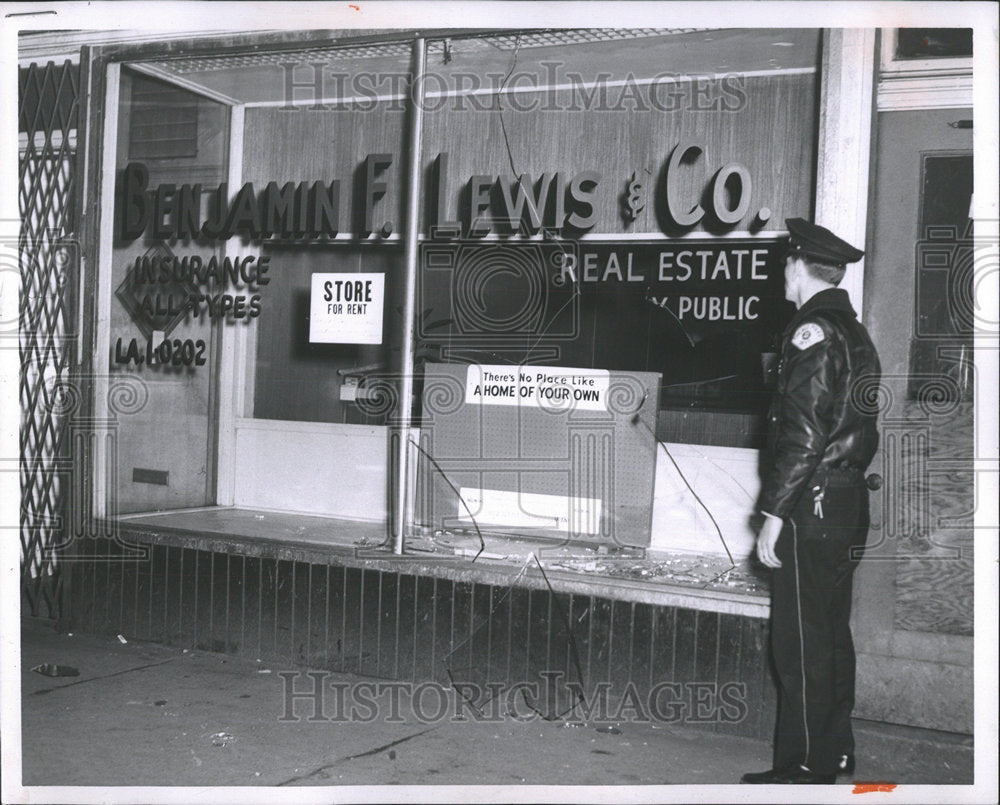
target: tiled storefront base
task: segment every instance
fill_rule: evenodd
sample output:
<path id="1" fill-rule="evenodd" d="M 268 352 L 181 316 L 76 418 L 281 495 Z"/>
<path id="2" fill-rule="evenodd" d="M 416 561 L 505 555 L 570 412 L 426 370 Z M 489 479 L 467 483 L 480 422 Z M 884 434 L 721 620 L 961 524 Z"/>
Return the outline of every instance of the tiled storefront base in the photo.
<path id="1" fill-rule="evenodd" d="M 752 737 L 770 738 L 776 697 L 767 664 L 767 620 L 735 612 L 717 612 L 557 589 L 534 567 L 503 574 L 482 565 L 428 570 L 427 564 L 392 558 L 368 560 L 322 548 L 150 531 L 130 527 L 126 538 L 138 547 L 128 552 L 109 538 L 81 542 L 68 589 L 69 624 L 72 629 L 243 656 L 279 666 L 324 669 L 389 680 L 465 685 L 465 695 L 487 697 L 527 682 L 523 704 L 571 719 L 660 721 Z"/>

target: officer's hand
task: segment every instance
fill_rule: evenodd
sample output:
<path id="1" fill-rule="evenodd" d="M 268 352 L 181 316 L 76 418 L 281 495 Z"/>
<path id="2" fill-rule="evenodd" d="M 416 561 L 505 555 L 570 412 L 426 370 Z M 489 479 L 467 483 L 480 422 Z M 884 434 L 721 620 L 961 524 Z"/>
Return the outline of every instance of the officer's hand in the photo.
<path id="1" fill-rule="evenodd" d="M 781 518 L 770 515 L 765 515 L 765 520 L 758 535 L 756 547 L 758 559 L 766 566 L 772 568 L 779 568 L 782 564 L 776 555 L 775 548 L 784 523 Z"/>

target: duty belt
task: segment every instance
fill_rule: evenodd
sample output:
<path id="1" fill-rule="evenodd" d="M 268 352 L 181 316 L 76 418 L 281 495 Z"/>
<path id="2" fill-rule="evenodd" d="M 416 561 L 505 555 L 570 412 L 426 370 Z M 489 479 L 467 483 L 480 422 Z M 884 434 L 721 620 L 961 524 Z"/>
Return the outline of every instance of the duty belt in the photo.
<path id="1" fill-rule="evenodd" d="M 813 483 L 824 483 L 828 486 L 853 486 L 865 483 L 864 473 L 860 467 L 849 465 L 843 465 L 824 468 L 817 472 L 813 479 Z"/>

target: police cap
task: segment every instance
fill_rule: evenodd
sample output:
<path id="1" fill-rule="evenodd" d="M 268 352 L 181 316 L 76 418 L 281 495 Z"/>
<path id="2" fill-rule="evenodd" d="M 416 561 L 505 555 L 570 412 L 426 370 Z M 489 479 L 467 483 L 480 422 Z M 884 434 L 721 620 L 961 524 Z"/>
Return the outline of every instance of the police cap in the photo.
<path id="1" fill-rule="evenodd" d="M 858 261 L 865 253 L 854 247 L 825 228 L 800 218 L 791 218 L 786 220 L 786 225 L 790 235 L 789 250 L 812 258 L 820 262 L 841 266 Z"/>

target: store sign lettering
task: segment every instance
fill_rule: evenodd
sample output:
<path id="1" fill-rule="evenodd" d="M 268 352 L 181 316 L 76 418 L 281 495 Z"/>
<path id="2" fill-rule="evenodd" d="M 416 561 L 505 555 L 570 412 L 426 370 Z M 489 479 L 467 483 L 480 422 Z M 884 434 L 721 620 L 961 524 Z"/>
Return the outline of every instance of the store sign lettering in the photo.
<path id="1" fill-rule="evenodd" d="M 173 339 L 165 338 L 157 343 L 151 339 L 147 340 L 143 347 L 137 338 L 132 338 L 126 345 L 121 337 L 115 343 L 114 363 L 124 365 L 133 364 L 138 367 L 144 364 L 179 367 L 202 366 L 207 363 L 206 342 L 202 339 Z"/>
<path id="2" fill-rule="evenodd" d="M 618 242 L 580 241 L 570 246 L 552 241 L 466 242 L 456 249 L 453 244 L 430 241 L 421 244 L 420 309 L 431 308 L 439 318 L 455 320 L 453 328 L 424 331 L 422 338 L 445 344 L 457 336 L 493 349 L 506 344 L 514 345 L 528 333 L 544 344 L 564 343 L 563 352 L 571 356 L 584 321 L 612 322 L 620 354 L 636 366 L 646 359 L 650 322 L 659 322 L 690 346 L 734 332 L 753 333 L 767 341 L 775 327 L 783 327 L 784 302 L 780 250 L 774 238 L 743 238 L 689 239 Z M 519 327 L 511 332 L 502 325 L 517 320 Z M 509 271 L 495 271 L 497 265 L 510 267 Z"/>
<path id="3" fill-rule="evenodd" d="M 436 233 L 465 231 L 469 237 L 482 237 L 495 231 L 501 234 L 536 234 L 544 226 L 548 229 L 585 231 L 593 227 L 596 220 L 595 193 L 603 175 L 594 171 L 582 171 L 570 177 L 558 172 L 544 173 L 537 177 L 522 173 L 513 184 L 496 175 L 474 175 L 468 181 L 463 208 L 456 211 L 465 222 L 452 218 L 447 204 L 448 172 L 448 153 L 440 153 L 436 160 L 437 183 L 434 189 L 436 216 Z"/>
<path id="4" fill-rule="evenodd" d="M 132 242 L 146 233 L 161 241 L 174 238 L 226 240 L 237 235 L 252 239 L 335 239 L 340 234 L 345 211 L 343 182 L 339 180 L 306 182 L 269 182 L 260 190 L 248 182 L 231 195 L 227 182 L 208 190 L 200 184 L 162 184 L 150 189 L 148 168 L 142 163 L 129 163 L 124 169 L 119 189 L 121 241 Z M 455 194 L 449 178 L 447 153 L 439 153 L 435 161 L 435 181 L 429 191 L 432 210 L 436 211 L 429 233 L 481 237 L 494 233 L 502 235 L 535 235 L 544 228 L 564 234 L 589 232 L 598 221 L 598 190 L 604 175 L 598 171 L 523 173 L 514 180 L 493 174 L 475 174 L 463 182 L 460 204 L 451 204 Z M 669 153 L 663 179 L 654 188 L 673 227 L 688 231 L 708 218 L 730 228 L 746 218 L 751 206 L 752 180 L 748 169 L 739 162 L 727 163 L 708 178 L 700 194 L 692 194 L 682 177 L 682 165 L 711 164 L 702 146 L 692 142 L 681 142 Z M 394 223 L 378 214 L 379 206 L 389 188 L 388 171 L 394 161 L 393 153 L 368 154 L 361 166 L 353 202 L 359 213 L 360 237 L 391 235 Z M 632 219 L 646 206 L 645 189 L 633 170 L 628 185 L 627 209 Z M 756 212 L 755 224 L 762 224 L 771 217 L 770 209 L 763 207 Z"/>
<path id="5" fill-rule="evenodd" d="M 269 182 L 258 195 L 252 183 L 243 184 L 230 202 L 227 183 L 220 184 L 210 195 L 207 216 L 202 214 L 202 184 L 162 184 L 152 191 L 148 190 L 148 169 L 141 163 L 129 163 L 124 170 L 121 193 L 122 209 L 120 238 L 127 242 L 139 238 L 147 229 L 155 239 L 196 238 L 227 239 L 241 233 L 254 238 L 279 236 L 335 237 L 339 228 L 340 181 L 287 183 L 279 187 L 276 182 Z"/>
<path id="6" fill-rule="evenodd" d="M 749 172 L 744 165 L 733 162 L 720 168 L 705 188 L 709 203 L 709 211 L 720 224 L 734 225 L 743 219 L 749 210 L 751 196 L 752 182 Z M 677 179 L 682 163 L 696 160 L 705 154 L 700 145 L 692 143 L 680 143 L 673 151 L 668 162 L 665 186 L 665 200 L 668 213 L 675 224 L 680 227 L 694 227 L 706 217 L 706 210 L 701 204 L 682 197 Z M 771 214 L 770 209 L 762 208 L 755 217 L 762 223 L 767 221 Z"/>

